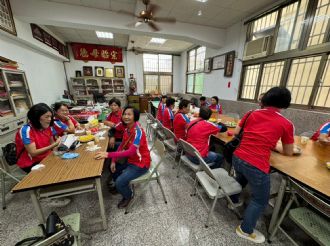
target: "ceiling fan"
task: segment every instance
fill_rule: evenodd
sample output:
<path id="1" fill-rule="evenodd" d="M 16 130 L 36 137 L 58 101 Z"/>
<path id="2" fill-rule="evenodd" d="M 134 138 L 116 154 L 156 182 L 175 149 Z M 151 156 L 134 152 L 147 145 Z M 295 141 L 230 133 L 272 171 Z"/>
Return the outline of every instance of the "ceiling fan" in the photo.
<path id="1" fill-rule="evenodd" d="M 171 23 L 175 23 L 176 19 L 175 18 L 167 17 L 155 17 L 155 13 L 161 8 L 157 5 L 153 4 L 150 3 L 150 0 L 142 0 L 143 4 L 145 5 L 145 9 L 140 12 L 138 16 L 133 13 L 123 10 L 118 11 L 118 13 L 124 14 L 138 18 L 138 21 L 132 23 L 127 26 L 130 26 L 137 27 L 144 23 L 148 24 L 149 27 L 154 31 L 158 31 L 161 29 L 154 23 L 156 22 Z"/>
<path id="2" fill-rule="evenodd" d="M 134 45 L 135 41 L 131 40 L 130 43 L 131 41 L 132 47 L 129 49 L 126 50 L 132 52 L 136 55 L 144 53 L 143 52 L 141 48 L 139 47 L 135 47 Z"/>

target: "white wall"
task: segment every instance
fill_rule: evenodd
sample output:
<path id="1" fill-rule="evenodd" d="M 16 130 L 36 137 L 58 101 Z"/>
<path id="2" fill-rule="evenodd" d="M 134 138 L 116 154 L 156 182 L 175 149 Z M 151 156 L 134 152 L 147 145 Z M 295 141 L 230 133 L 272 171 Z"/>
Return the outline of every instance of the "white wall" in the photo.
<path id="1" fill-rule="evenodd" d="M 49 104 L 53 103 L 62 95 L 64 90 L 67 90 L 67 86 L 65 77 L 64 68 L 60 55 L 58 56 L 54 53 L 50 47 L 43 47 L 42 42 L 39 48 L 39 44 L 34 42 L 38 40 L 30 40 L 28 36 L 32 36 L 29 24 L 14 20 L 17 28 L 18 37 L 17 37 L 0 32 L 0 56 L 2 56 L 18 62 L 19 66 L 19 69 L 25 71 L 32 97 L 33 103 L 43 102 Z"/>
<path id="2" fill-rule="evenodd" d="M 144 93 L 143 68 L 143 55 L 141 54 L 136 55 L 134 52 L 127 52 L 127 69 L 130 75 L 132 73 L 136 79 L 137 85 L 137 92 L 140 93 Z"/>
<path id="3" fill-rule="evenodd" d="M 232 100 L 237 100 L 242 64 L 241 60 L 243 55 L 245 39 L 245 34 L 246 30 L 242 23 L 238 23 L 227 29 L 227 33 L 226 40 L 224 48 L 219 50 L 215 50 L 208 48 L 206 50 L 206 58 L 211 57 L 222 54 L 234 50 L 236 51 L 236 59 L 235 57 L 233 76 L 231 77 L 224 77 L 224 69 L 210 71 L 212 72 L 204 74 L 204 86 L 203 95 L 208 97 L 217 96 L 221 99 Z M 230 88 L 228 88 L 228 84 L 230 81 Z"/>
<path id="4" fill-rule="evenodd" d="M 181 63 L 181 56 L 173 56 L 173 93 L 179 93 L 183 90 L 181 88 L 182 83 L 181 70 L 182 72 Z"/>

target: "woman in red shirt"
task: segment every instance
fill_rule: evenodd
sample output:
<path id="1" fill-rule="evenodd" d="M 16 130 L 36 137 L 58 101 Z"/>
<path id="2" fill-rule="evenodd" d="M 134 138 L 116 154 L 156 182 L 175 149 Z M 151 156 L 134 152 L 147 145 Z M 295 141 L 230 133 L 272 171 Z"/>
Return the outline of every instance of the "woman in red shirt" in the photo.
<path id="1" fill-rule="evenodd" d="M 67 105 L 63 103 L 55 103 L 54 107 L 55 115 L 55 124 L 54 126 L 55 128 L 58 132 L 61 137 L 64 133 L 63 131 L 59 130 L 58 127 L 58 121 L 60 121 L 64 124 L 67 125 L 67 130 L 64 132 L 70 133 L 75 133 L 75 128 L 80 129 L 80 124 L 70 115 L 69 114 L 69 110 Z"/>
<path id="2" fill-rule="evenodd" d="M 180 101 L 179 106 L 179 111 L 175 114 L 173 122 L 173 131 L 178 141 L 180 139 L 186 140 L 186 131 L 187 127 L 190 122 L 190 120 L 187 115 L 189 113 L 190 109 L 190 101 L 184 99 Z"/>
<path id="3" fill-rule="evenodd" d="M 157 119 L 161 122 L 163 121 L 163 117 L 164 111 L 166 107 L 166 103 L 167 97 L 168 96 L 164 95 L 161 98 L 161 100 L 158 106 L 157 113 Z"/>
<path id="4" fill-rule="evenodd" d="M 111 168 L 113 180 L 115 181 L 115 188 L 123 197 L 119 203 L 117 208 L 124 208 L 128 206 L 133 197 L 133 193 L 129 185 L 130 181 L 139 177 L 147 172 L 150 166 L 151 159 L 148 147 L 146 135 L 144 131 L 138 123 L 140 112 L 132 107 L 129 106 L 124 109 L 122 118 L 127 127 L 124 133 L 122 143 L 116 152 L 98 152 L 95 156 L 96 159 L 112 158 Z M 128 157 L 126 164 L 120 164 L 115 162 L 117 158 L 121 158 L 124 157 Z"/>
<path id="5" fill-rule="evenodd" d="M 109 114 L 104 122 L 104 124 L 108 126 L 113 127 L 120 122 L 121 122 L 122 112 L 121 108 L 121 104 L 120 100 L 116 98 L 112 98 L 109 102 L 109 106 L 111 110 L 111 113 Z"/>
<path id="6" fill-rule="evenodd" d="M 244 213 L 242 224 L 235 229 L 238 236 L 247 239 L 256 243 L 261 243 L 265 241 L 265 237 L 258 231 L 254 229 L 259 218 L 268 203 L 270 191 L 270 165 L 269 161 L 272 149 L 277 148 L 277 142 L 281 138 L 283 149 L 279 151 L 285 155 L 293 155 L 294 131 L 294 126 L 290 121 L 280 114 L 280 109 L 284 109 L 289 107 L 291 100 L 291 94 L 289 90 L 285 88 L 275 87 L 265 93 L 262 100 L 263 109 L 258 109 L 248 113 L 244 116 L 235 130 L 235 134 L 239 133 L 244 123 L 244 133 L 240 144 L 234 153 L 232 162 L 236 172 L 236 180 L 244 187 L 249 183 L 252 196 L 250 202 Z M 239 206 L 238 194 L 231 197 L 236 206 Z"/>
<path id="7" fill-rule="evenodd" d="M 173 125 L 174 115 L 173 111 L 175 103 L 175 100 L 172 98 L 167 98 L 166 103 L 166 107 L 163 114 L 163 120 L 162 122 L 163 126 L 167 128 L 172 131 L 173 129 Z"/>
<path id="8" fill-rule="evenodd" d="M 58 135 L 54 127 L 54 117 L 52 109 L 47 105 L 43 103 L 38 103 L 40 104 L 33 105 L 28 112 L 27 115 L 29 122 L 21 127 L 16 134 L 15 140 L 17 151 L 17 165 L 23 170 L 28 173 L 30 172 L 32 167 L 40 162 L 51 153 L 51 150 L 60 144 L 61 139 L 60 137 L 54 140 L 54 136 Z M 62 130 L 66 130 L 67 126 L 59 122 L 58 123 Z"/>
<path id="9" fill-rule="evenodd" d="M 219 104 L 219 98 L 217 96 L 213 96 L 211 99 L 211 105 L 209 105 L 209 108 L 213 111 L 211 112 L 216 112 L 220 114 L 222 114 L 222 105 Z"/>

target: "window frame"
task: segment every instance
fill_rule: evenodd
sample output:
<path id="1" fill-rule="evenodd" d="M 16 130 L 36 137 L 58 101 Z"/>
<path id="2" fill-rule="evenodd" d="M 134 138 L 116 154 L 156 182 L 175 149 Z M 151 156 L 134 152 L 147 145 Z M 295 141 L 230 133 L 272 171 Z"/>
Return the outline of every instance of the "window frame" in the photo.
<path id="1" fill-rule="evenodd" d="M 145 63 L 143 58 L 142 56 L 143 70 L 143 80 L 144 90 L 143 88 L 144 93 L 146 93 L 148 92 L 145 92 L 146 86 L 146 75 L 154 75 L 158 76 L 158 82 L 157 80 L 158 85 L 157 85 L 159 89 L 157 90 L 160 90 L 160 77 L 163 76 L 171 76 L 171 91 L 168 93 L 173 93 L 173 79 L 174 61 L 174 57 L 172 54 L 158 53 L 143 53 L 146 54 L 150 54 L 157 55 L 158 57 L 158 72 L 149 72 L 144 71 Z M 171 72 L 159 72 L 159 55 L 171 55 L 172 61 Z"/>
<path id="2" fill-rule="evenodd" d="M 200 74 L 201 73 L 205 74 L 204 71 L 204 61 L 203 64 L 203 68 L 196 70 L 197 53 L 197 49 L 204 46 L 195 46 L 187 51 L 187 55 L 186 60 L 187 60 L 186 65 L 186 85 L 185 92 L 186 94 L 197 95 L 201 95 L 204 93 L 195 93 L 195 82 L 196 74 Z M 195 50 L 194 69 L 195 70 L 189 71 L 189 53 L 193 50 Z M 192 74 L 194 75 L 193 86 L 193 92 L 189 92 L 187 91 L 188 87 L 188 75 L 189 75 Z M 204 79 L 203 81 L 203 86 L 204 84 Z M 206 50 L 205 51 L 206 53 Z"/>
<path id="3" fill-rule="evenodd" d="M 282 61 L 284 61 L 284 64 L 280 86 L 287 86 L 289 75 L 293 60 L 306 57 L 321 56 L 319 67 L 318 67 L 312 91 L 307 105 L 297 104 L 291 104 L 291 108 L 295 108 L 309 110 L 329 111 L 329 107 L 314 106 L 314 105 L 319 87 L 320 81 L 325 70 L 327 60 L 330 55 L 330 17 L 328 20 L 326 31 L 322 43 L 315 45 L 307 46 L 311 32 L 315 15 L 319 0 L 308 0 L 303 27 L 302 28 L 298 43 L 297 48 L 280 52 L 274 53 L 276 45 L 277 37 L 280 26 L 282 13 L 282 9 L 289 5 L 299 1 L 298 5 L 300 6 L 300 0 L 294 0 L 273 11 L 267 12 L 263 15 L 257 16 L 260 18 L 275 11 L 278 11 L 277 23 L 274 32 L 272 47 L 269 55 L 265 57 L 253 59 L 247 61 L 243 61 L 239 89 L 237 96 L 237 101 L 243 101 L 257 103 L 264 66 L 267 63 Z M 259 65 L 260 66 L 254 99 L 247 99 L 241 98 L 242 94 L 245 70 L 246 66 Z M 246 40 L 247 42 L 252 39 L 253 22 L 247 24 Z M 293 33 L 297 27 L 295 17 L 295 25 L 293 29 Z M 297 11 L 299 11 L 298 7 Z"/>

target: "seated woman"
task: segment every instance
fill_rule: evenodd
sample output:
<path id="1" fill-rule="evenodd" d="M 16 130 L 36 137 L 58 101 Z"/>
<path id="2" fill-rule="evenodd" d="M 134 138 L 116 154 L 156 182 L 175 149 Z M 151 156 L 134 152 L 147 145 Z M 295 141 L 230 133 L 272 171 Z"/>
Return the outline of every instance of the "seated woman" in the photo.
<path id="1" fill-rule="evenodd" d="M 200 107 L 207 106 L 207 107 L 210 106 L 209 101 L 208 103 L 205 96 L 201 96 L 199 100 L 200 100 Z"/>
<path id="2" fill-rule="evenodd" d="M 174 115 L 173 111 L 175 104 L 175 100 L 172 98 L 167 98 L 166 103 L 166 107 L 163 114 L 163 120 L 162 122 L 163 126 L 170 130 L 173 130 L 173 125 Z"/>
<path id="3" fill-rule="evenodd" d="M 215 135 L 219 132 L 223 132 L 227 131 L 227 127 L 222 123 L 216 124 L 208 121 L 212 113 L 212 111 L 207 107 L 201 107 L 198 119 L 193 121 L 188 125 L 187 132 L 187 139 L 186 141 L 192 145 L 197 149 L 201 156 L 207 164 L 213 164 L 209 167 L 213 169 L 221 167 L 224 158 L 221 154 L 209 151 L 209 140 L 211 135 Z M 198 158 L 187 156 L 194 164 L 199 164 Z"/>
<path id="4" fill-rule="evenodd" d="M 163 115 L 166 107 L 166 103 L 167 97 L 168 96 L 164 95 L 161 98 L 161 100 L 158 106 L 157 113 L 157 118 L 161 123 L 163 120 Z"/>
<path id="5" fill-rule="evenodd" d="M 109 102 L 109 106 L 111 110 L 111 113 L 109 114 L 104 122 L 104 124 L 108 126 L 113 127 L 120 122 L 121 122 L 122 112 L 121 108 L 121 104 L 120 100 L 116 98 L 112 98 Z"/>
<path id="6" fill-rule="evenodd" d="M 123 197 L 119 203 L 117 208 L 124 208 L 128 206 L 133 197 L 133 193 L 129 185 L 130 181 L 146 173 L 150 166 L 151 159 L 148 147 L 146 135 L 144 131 L 140 126 L 138 122 L 140 115 L 139 111 L 130 106 L 129 106 L 124 109 L 122 118 L 127 127 L 124 134 L 122 143 L 116 152 L 97 152 L 94 159 L 99 159 L 112 158 L 111 169 L 113 174 L 112 176 L 115 182 L 115 188 Z M 116 163 L 115 160 L 123 157 L 128 157 L 126 163 L 122 164 Z"/>
<path id="7" fill-rule="evenodd" d="M 15 141 L 17 149 L 17 165 L 28 174 L 30 172 L 32 167 L 40 162 L 51 153 L 51 150 L 60 144 L 62 138 L 58 137 L 55 141 L 53 137 L 57 135 L 57 133 L 54 127 L 54 117 L 52 109 L 47 105 L 43 103 L 39 103 L 31 107 L 27 114 L 27 117 L 29 122 L 21 127 L 16 134 Z M 68 127 L 59 120 L 58 124 L 61 128 L 64 132 Z"/>
<path id="8" fill-rule="evenodd" d="M 211 105 L 209 105 L 209 108 L 213 111 L 211 112 L 216 112 L 220 114 L 222 114 L 222 105 L 219 104 L 219 98 L 217 96 L 213 96 L 211 99 Z"/>
<path id="9" fill-rule="evenodd" d="M 329 121 L 324 124 L 315 132 L 311 138 L 311 139 L 315 141 L 319 140 L 322 143 L 328 145 L 330 145 L 330 121 Z"/>
<path id="10" fill-rule="evenodd" d="M 252 195 L 248 206 L 245 210 L 242 223 L 236 229 L 236 234 L 240 237 L 244 238 L 256 243 L 261 243 L 265 241 L 265 236 L 255 229 L 257 221 L 261 215 L 268 203 L 270 191 L 270 164 L 269 162 L 272 149 L 276 148 L 280 152 L 285 155 L 293 155 L 294 131 L 294 127 L 291 121 L 290 121 L 280 114 L 280 110 L 289 107 L 291 100 L 291 93 L 287 88 L 275 87 L 265 93 L 262 99 L 263 109 L 258 109 L 248 113 L 244 116 L 235 130 L 235 134 L 239 134 L 244 123 L 244 133 L 240 144 L 234 153 L 232 161 L 236 172 L 236 180 L 244 187 L 249 184 Z M 239 194 L 231 197 L 235 207 L 242 205 L 238 200 Z M 280 138 L 282 142 L 282 150 L 276 145 Z"/>
<path id="11" fill-rule="evenodd" d="M 190 108 L 190 101 L 184 99 L 180 101 L 179 106 L 179 111 L 175 114 L 173 122 L 173 131 L 175 135 L 178 140 L 181 139 L 186 140 L 186 131 L 187 127 L 190 122 L 190 120 L 187 115 L 188 112 L 189 114 Z"/>
<path id="12" fill-rule="evenodd" d="M 70 133 L 75 133 L 75 129 L 77 128 L 80 129 L 80 124 L 70 115 L 69 114 L 68 106 L 66 104 L 62 103 L 55 103 L 54 108 L 55 113 L 55 117 L 54 126 L 58 133 L 58 135 L 62 136 L 64 132 L 61 129 L 61 128 L 58 124 L 59 121 L 67 126 L 67 128 L 65 131 L 65 132 Z"/>

